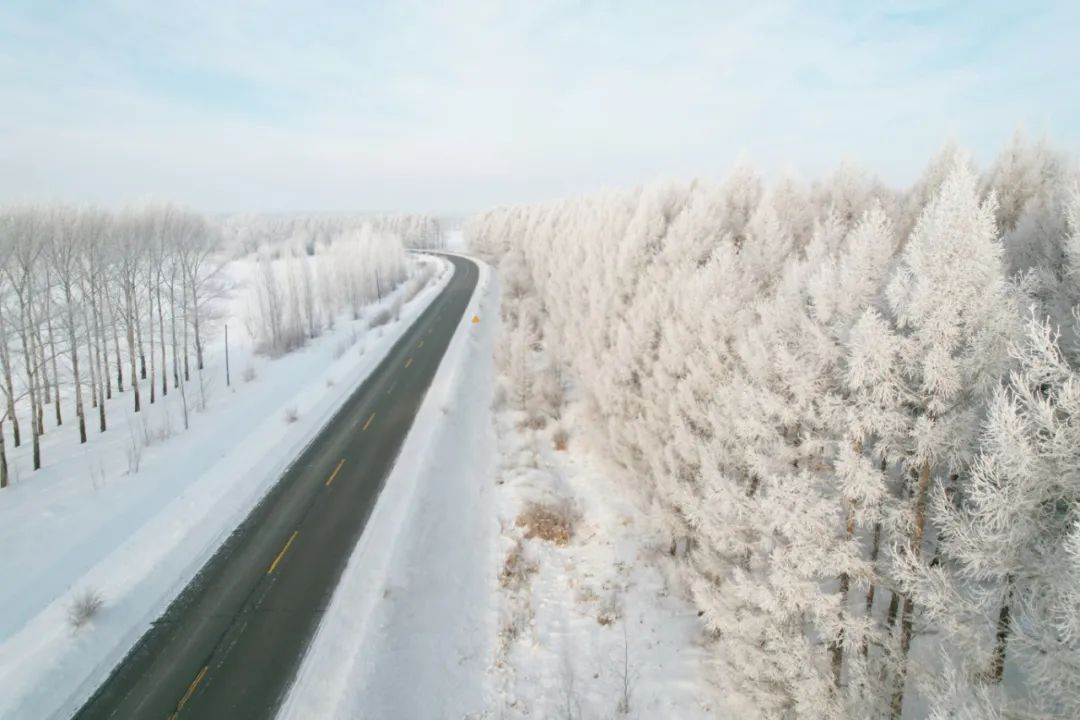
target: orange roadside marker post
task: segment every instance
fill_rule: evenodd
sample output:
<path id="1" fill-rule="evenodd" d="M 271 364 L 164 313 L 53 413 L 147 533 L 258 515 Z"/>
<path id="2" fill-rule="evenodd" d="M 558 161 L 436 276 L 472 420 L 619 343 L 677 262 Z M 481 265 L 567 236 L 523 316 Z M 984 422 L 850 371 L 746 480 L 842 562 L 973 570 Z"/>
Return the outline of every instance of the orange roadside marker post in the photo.
<path id="1" fill-rule="evenodd" d="M 478 315 L 474 315 L 472 319 L 472 324 L 477 324 L 481 321 Z"/>

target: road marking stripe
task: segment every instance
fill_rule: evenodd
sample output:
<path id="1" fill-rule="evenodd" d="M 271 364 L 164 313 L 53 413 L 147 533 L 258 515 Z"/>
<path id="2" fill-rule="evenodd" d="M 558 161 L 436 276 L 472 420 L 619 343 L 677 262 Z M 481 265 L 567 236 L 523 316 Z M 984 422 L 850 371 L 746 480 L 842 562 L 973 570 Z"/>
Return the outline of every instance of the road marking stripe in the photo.
<path id="1" fill-rule="evenodd" d="M 267 571 L 267 575 L 272 574 L 283 557 L 298 534 L 298 531 L 294 530 L 286 544 L 275 558 Z"/>
<path id="2" fill-rule="evenodd" d="M 412 364 L 413 360 L 413 358 L 411 357 L 406 361 L 405 366 L 405 368 L 407 368 Z"/>
<path id="3" fill-rule="evenodd" d="M 417 347 L 420 348 L 422 348 L 424 344 L 424 340 L 420 340 L 420 341 Z"/>
<path id="4" fill-rule="evenodd" d="M 362 429 L 362 431 L 366 431 L 372 422 L 375 417 L 376 412 L 375 414 L 374 411 L 365 423 Z"/>
<path id="5" fill-rule="evenodd" d="M 188 700 L 190 699 L 197 687 L 208 671 L 208 666 L 204 665 L 192 682 L 183 696 L 178 703 L 176 710 L 170 717 L 174 717 L 182 710 Z"/>
<path id="6" fill-rule="evenodd" d="M 325 486 L 329 487 L 344 464 L 346 459 L 341 459 L 325 483 Z"/>
<path id="7" fill-rule="evenodd" d="M 398 381 L 395 379 L 388 390 L 387 389 L 386 395 L 390 395 L 391 393 L 396 387 Z"/>

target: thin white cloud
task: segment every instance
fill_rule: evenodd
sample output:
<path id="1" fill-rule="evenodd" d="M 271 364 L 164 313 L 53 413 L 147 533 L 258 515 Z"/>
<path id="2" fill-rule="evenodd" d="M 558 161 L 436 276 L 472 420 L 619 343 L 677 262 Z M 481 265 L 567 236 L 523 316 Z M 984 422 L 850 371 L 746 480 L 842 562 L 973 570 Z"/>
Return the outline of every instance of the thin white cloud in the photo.
<path id="1" fill-rule="evenodd" d="M 853 158 L 895 183 L 910 180 L 927 155 L 952 136 L 986 159 L 1019 123 L 1077 148 L 1080 100 L 1063 85 L 1079 57 L 1069 32 L 1078 14 L 1069 3 L 1049 4 L 1019 14 L 1007 5 L 965 13 L 948 4 L 903 5 L 893 16 L 853 3 L 778 3 L 762 9 L 739 3 L 642 3 L 547 0 L 531 3 L 402 1 L 394 3 L 192 2 L 151 4 L 112 0 L 50 17 L 35 8 L 0 8 L 0 56 L 0 125 L 0 198 L 60 197 L 117 204 L 147 195 L 174 197 L 205 209 L 469 209 L 638 182 L 657 174 L 722 174 L 737 156 L 747 153 L 766 170 L 793 165 L 805 175 L 821 174 L 844 158 Z"/>

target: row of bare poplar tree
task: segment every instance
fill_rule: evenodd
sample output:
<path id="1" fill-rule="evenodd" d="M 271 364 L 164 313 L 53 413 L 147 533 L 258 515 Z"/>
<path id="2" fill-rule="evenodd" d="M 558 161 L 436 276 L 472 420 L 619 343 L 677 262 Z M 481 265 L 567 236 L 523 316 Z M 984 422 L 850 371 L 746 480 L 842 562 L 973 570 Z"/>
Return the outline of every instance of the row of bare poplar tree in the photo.
<path id="1" fill-rule="evenodd" d="M 53 205 L 8 207 L 0 212 L 0 363 L 2 367 L 3 408 L 0 412 L 0 488 L 7 486 L 6 430 L 16 448 L 28 439 L 33 445 L 33 469 L 41 468 L 41 437 L 46 431 L 46 415 L 53 415 L 57 427 L 66 421 L 76 423 L 81 443 L 86 443 L 88 423 L 104 433 L 108 426 L 105 401 L 117 393 L 129 392 L 135 413 L 172 389 L 182 391 L 193 370 L 203 369 L 206 325 L 212 315 L 212 300 L 223 291 L 219 232 L 203 215 L 171 205 L 153 205 L 117 212 Z"/>

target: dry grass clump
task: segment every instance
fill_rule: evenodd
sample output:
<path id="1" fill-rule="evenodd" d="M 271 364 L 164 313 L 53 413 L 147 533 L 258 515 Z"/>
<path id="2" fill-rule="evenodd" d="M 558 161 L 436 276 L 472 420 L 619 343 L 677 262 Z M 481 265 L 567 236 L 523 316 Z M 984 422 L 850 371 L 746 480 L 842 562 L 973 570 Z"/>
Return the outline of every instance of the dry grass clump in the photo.
<path id="1" fill-rule="evenodd" d="M 602 603 L 598 610 L 596 620 L 602 626 L 610 626 L 623 617 L 622 608 L 619 599 L 616 595 L 612 594 Z"/>
<path id="2" fill-rule="evenodd" d="M 538 568 L 535 563 L 525 557 L 523 545 L 520 540 L 515 540 L 515 543 L 507 554 L 499 576 L 500 586 L 512 590 L 517 590 L 524 587 L 529 576 L 537 572 Z"/>
<path id="3" fill-rule="evenodd" d="M 548 419 L 544 413 L 537 409 L 530 409 L 526 414 L 522 424 L 523 427 L 534 430 L 541 430 L 546 426 Z"/>
<path id="4" fill-rule="evenodd" d="M 525 529 L 525 539 L 539 538 L 562 546 L 568 543 L 573 535 L 576 517 L 569 505 L 551 506 L 533 502 L 527 505 L 518 516 L 516 520 L 516 525 Z"/>
<path id="5" fill-rule="evenodd" d="M 567 430 L 560 426 L 554 432 L 552 436 L 553 447 L 557 451 L 564 451 L 567 449 L 569 438 L 569 434 Z"/>
<path id="6" fill-rule="evenodd" d="M 68 610 L 68 621 L 73 630 L 79 630 L 93 619 L 100 611 L 104 604 L 102 596 L 92 589 L 88 589 L 76 596 Z"/>

